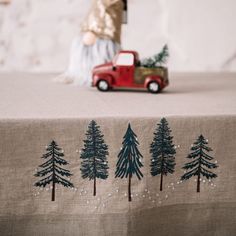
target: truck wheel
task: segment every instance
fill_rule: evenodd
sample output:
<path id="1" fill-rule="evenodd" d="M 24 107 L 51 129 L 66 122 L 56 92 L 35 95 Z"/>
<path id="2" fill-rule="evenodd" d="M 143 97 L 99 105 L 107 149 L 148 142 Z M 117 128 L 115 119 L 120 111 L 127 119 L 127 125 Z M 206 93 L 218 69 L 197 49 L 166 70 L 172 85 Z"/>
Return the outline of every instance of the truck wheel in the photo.
<path id="1" fill-rule="evenodd" d="M 159 83 L 158 83 L 154 81 L 153 81 L 149 83 L 148 86 L 148 91 L 152 93 L 156 93 L 160 92 L 160 87 Z"/>
<path id="2" fill-rule="evenodd" d="M 97 85 L 98 90 L 103 91 L 108 91 L 109 89 L 109 85 L 107 81 L 105 80 L 100 80 Z"/>

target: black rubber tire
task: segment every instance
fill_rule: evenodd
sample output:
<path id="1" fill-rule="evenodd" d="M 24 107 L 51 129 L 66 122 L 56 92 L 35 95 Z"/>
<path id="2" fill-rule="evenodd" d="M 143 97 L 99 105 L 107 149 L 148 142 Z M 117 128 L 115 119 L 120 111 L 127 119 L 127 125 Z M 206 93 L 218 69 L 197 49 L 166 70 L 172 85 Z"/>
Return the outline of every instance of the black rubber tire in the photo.
<path id="1" fill-rule="evenodd" d="M 97 89 L 100 91 L 105 92 L 109 90 L 109 83 L 105 80 L 99 80 L 97 84 Z"/>
<path id="2" fill-rule="evenodd" d="M 158 82 L 154 81 L 153 81 L 149 83 L 147 87 L 148 91 L 151 93 L 159 93 L 161 90 L 160 84 Z"/>

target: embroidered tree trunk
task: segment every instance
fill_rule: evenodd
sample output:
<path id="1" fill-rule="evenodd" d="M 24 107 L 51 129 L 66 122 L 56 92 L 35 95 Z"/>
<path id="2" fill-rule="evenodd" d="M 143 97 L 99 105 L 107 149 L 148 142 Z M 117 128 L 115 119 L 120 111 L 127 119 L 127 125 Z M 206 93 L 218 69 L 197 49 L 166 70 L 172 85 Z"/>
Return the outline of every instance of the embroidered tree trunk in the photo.
<path id="1" fill-rule="evenodd" d="M 163 174 L 161 173 L 160 187 L 160 191 L 164 190 L 163 189 Z"/>
<path id="2" fill-rule="evenodd" d="M 197 192 L 200 192 L 200 172 L 199 170 L 197 181 Z"/>
<path id="3" fill-rule="evenodd" d="M 131 194 L 131 178 L 132 178 L 131 174 L 129 174 L 128 183 L 128 200 L 131 201 L 132 201 Z"/>
<path id="4" fill-rule="evenodd" d="M 96 176 L 94 179 L 94 187 L 93 196 L 96 196 Z"/>

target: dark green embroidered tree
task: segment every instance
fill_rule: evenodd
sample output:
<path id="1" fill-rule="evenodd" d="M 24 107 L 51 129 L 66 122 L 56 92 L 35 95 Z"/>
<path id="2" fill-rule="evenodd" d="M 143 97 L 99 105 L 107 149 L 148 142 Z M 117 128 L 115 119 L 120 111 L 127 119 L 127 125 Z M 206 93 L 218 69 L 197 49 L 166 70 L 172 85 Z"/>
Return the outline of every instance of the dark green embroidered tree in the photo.
<path id="1" fill-rule="evenodd" d="M 103 179 L 107 179 L 108 177 L 108 168 L 109 170 L 107 159 L 108 151 L 108 147 L 105 143 L 104 138 L 103 140 L 104 135 L 101 133 L 100 128 L 94 120 L 92 120 L 89 125 L 86 134 L 86 140 L 84 140 L 84 147 L 82 150 L 81 156 L 80 157 L 82 160 L 81 166 L 80 171 L 81 169 L 82 178 L 86 179 L 87 178 L 94 181 L 94 186 L 93 195 L 96 196 L 96 179 L 98 178 Z"/>
<path id="2" fill-rule="evenodd" d="M 121 150 L 118 155 L 118 161 L 116 165 L 116 170 L 115 175 L 116 179 L 117 177 L 124 178 L 122 177 L 128 178 L 128 200 L 132 202 L 131 193 L 131 179 L 133 175 L 137 176 L 140 181 L 143 176 L 143 175 L 140 170 L 140 168 L 144 166 L 143 165 L 141 161 L 142 156 L 137 147 L 139 144 L 137 140 L 137 136 L 136 135 L 131 128 L 130 123 L 126 132 L 126 133 L 123 138 L 124 139 L 122 143 L 123 146 Z"/>
<path id="3" fill-rule="evenodd" d="M 156 54 L 152 57 L 146 58 L 141 61 L 141 65 L 145 67 L 151 68 L 155 67 L 159 67 L 166 63 L 169 56 L 169 52 L 167 44 L 166 46 L 165 44 L 160 53 Z"/>
<path id="4" fill-rule="evenodd" d="M 173 137 L 170 135 L 171 131 L 169 127 L 168 128 L 168 123 L 166 119 L 162 118 L 155 131 L 153 141 L 150 146 L 151 160 L 151 174 L 152 176 L 161 175 L 160 182 L 160 191 L 162 191 L 163 187 L 163 176 L 168 174 L 168 173 L 172 174 L 174 173 L 175 165 L 175 157 L 176 151 L 174 147 L 173 141 Z"/>
<path id="5" fill-rule="evenodd" d="M 58 166 L 69 164 L 68 163 L 68 162 L 62 158 L 64 155 L 61 148 L 59 148 L 55 141 L 52 141 L 46 149 L 47 153 L 42 156 L 43 159 L 46 159 L 51 158 L 39 166 L 42 170 L 36 171 L 38 172 L 34 175 L 37 177 L 41 177 L 48 176 L 44 178 L 35 183 L 34 185 L 38 187 L 44 187 L 47 185 L 52 184 L 52 196 L 51 200 L 55 202 L 55 186 L 56 184 L 60 184 L 64 186 L 65 187 L 74 187 L 74 186 L 71 182 L 61 176 L 71 177 L 72 175 L 69 170 L 64 169 Z"/>
<path id="6" fill-rule="evenodd" d="M 216 178 L 217 176 L 216 174 L 206 169 L 213 169 L 219 167 L 215 164 L 210 162 L 214 158 L 209 155 L 205 152 L 209 152 L 213 150 L 211 148 L 207 146 L 208 143 L 202 134 L 201 134 L 191 148 L 191 153 L 186 157 L 194 160 L 184 165 L 183 169 L 187 170 L 191 170 L 187 172 L 181 177 L 181 180 L 187 180 L 191 178 L 193 176 L 197 176 L 197 192 L 200 192 L 200 179 L 202 175 L 208 179 Z"/>

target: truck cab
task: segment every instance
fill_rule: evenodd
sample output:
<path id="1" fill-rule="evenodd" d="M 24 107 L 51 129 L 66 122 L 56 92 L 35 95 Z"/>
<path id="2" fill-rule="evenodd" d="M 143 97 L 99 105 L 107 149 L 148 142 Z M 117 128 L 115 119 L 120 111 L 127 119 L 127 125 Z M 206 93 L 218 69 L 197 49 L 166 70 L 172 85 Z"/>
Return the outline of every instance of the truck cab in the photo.
<path id="1" fill-rule="evenodd" d="M 112 62 L 104 64 L 97 66 L 93 69 L 93 79 L 92 86 L 96 86 L 100 91 L 107 91 L 114 88 L 125 88 L 148 89 L 149 92 L 156 93 L 160 92 L 169 83 L 168 79 L 168 75 L 167 68 L 162 67 L 148 68 L 140 66 L 139 56 L 137 52 L 133 51 L 121 51 L 113 58 Z"/>

